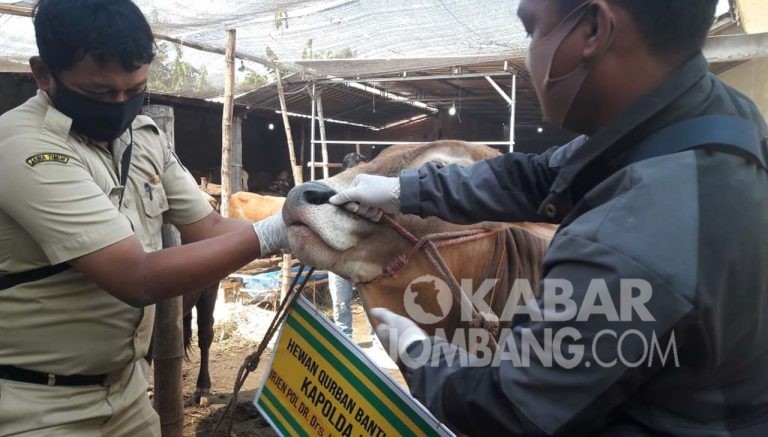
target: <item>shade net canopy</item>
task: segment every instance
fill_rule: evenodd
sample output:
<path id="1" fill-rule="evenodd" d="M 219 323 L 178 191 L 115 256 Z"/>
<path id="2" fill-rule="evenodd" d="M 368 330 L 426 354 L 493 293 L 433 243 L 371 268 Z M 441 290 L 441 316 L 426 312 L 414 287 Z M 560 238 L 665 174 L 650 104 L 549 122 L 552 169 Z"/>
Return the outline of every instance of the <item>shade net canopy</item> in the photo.
<path id="1" fill-rule="evenodd" d="M 516 15 L 518 0 L 211 0 L 134 0 L 150 21 L 155 33 L 220 50 L 225 49 L 226 29 L 237 29 L 237 51 L 245 57 L 268 60 L 274 59 L 304 69 L 297 61 L 356 59 L 386 60 L 397 69 L 396 58 L 410 58 L 401 71 L 415 71 L 433 66 L 436 62 L 430 58 L 446 57 L 501 56 L 505 58 L 522 57 L 529 41 Z M 22 64 L 37 52 L 31 18 L 0 13 L 0 55 L 5 71 L 13 71 L 14 62 Z M 185 48 L 181 52 L 184 60 L 199 68 L 205 68 L 206 79 L 219 92 L 222 86 L 224 65 L 223 56 Z M 379 73 L 376 64 L 338 62 L 332 72 L 341 77 L 357 77 Z M 238 79 L 244 81 L 249 71 L 267 75 L 265 69 L 247 60 L 239 63 Z M 26 8 L 34 7 L 35 0 L 0 0 L 0 4 Z M 197 96 L 200 90 L 176 89 L 175 94 Z M 160 49 L 169 50 L 171 59 L 176 56 L 176 51 L 162 45 Z M 425 57 L 423 65 L 412 60 Z M 307 74 L 315 74 L 317 70 L 309 70 Z"/>

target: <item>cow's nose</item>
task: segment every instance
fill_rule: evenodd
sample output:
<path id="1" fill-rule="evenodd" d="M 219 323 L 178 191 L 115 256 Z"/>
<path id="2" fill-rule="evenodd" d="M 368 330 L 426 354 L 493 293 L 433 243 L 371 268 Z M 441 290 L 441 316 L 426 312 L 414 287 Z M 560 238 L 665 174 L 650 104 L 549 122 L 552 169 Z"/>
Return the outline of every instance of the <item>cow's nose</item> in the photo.
<path id="1" fill-rule="evenodd" d="M 292 189 L 288 194 L 286 204 L 290 204 L 292 208 L 300 207 L 304 205 L 320 205 L 328 203 L 328 199 L 337 193 L 326 185 L 316 182 L 307 182 Z"/>
<path id="2" fill-rule="evenodd" d="M 326 185 L 314 182 L 310 182 L 304 185 L 305 187 L 300 194 L 304 202 L 314 205 L 319 205 L 327 203 L 330 198 L 337 192 Z"/>

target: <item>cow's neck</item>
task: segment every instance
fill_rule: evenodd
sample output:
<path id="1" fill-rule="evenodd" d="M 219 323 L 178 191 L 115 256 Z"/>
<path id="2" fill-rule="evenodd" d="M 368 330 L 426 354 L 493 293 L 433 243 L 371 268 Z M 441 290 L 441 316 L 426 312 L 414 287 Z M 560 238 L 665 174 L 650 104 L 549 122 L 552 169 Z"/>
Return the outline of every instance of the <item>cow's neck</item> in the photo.
<path id="1" fill-rule="evenodd" d="M 498 279 L 496 285 L 486 294 L 485 300 L 496 314 L 501 314 L 511 283 L 509 278 L 508 231 L 504 230 L 496 233 L 492 237 L 440 249 L 441 255 L 457 280 L 461 283 L 468 284 L 472 292 L 478 289 L 486 279 Z M 419 253 L 395 276 L 367 284 L 357 284 L 366 311 L 375 307 L 383 307 L 404 315 L 408 316 L 404 303 L 404 295 L 411 283 L 428 275 L 433 276 L 445 281 L 437 272 L 424 253 Z M 440 322 L 433 325 L 421 325 L 431 335 L 438 328 L 442 328 L 449 333 L 465 324 L 460 321 L 459 305 L 454 303 L 451 307 L 451 313 Z M 441 314 L 437 299 L 425 299 L 420 302 L 421 306 L 433 305 L 424 309 L 435 314 Z"/>

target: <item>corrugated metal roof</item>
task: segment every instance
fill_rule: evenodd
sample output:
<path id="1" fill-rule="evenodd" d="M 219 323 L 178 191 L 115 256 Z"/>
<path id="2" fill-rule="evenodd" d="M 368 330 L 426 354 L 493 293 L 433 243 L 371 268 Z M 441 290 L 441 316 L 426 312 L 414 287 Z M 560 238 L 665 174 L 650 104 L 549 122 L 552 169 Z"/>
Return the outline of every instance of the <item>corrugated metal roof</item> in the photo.
<path id="1" fill-rule="evenodd" d="M 458 117 L 466 116 L 499 123 L 508 122 L 510 116 L 508 104 L 488 82 L 483 74 L 493 74 L 492 78 L 508 96 L 511 92 L 512 73 L 517 75 L 516 125 L 537 126 L 541 124 L 541 115 L 535 92 L 532 87 L 522 59 L 498 59 L 494 61 L 468 64 L 466 59 L 453 58 L 443 64 L 456 63 L 450 66 L 417 71 L 410 70 L 407 75 L 393 74 L 397 70 L 384 66 L 390 74 L 363 77 L 353 76 L 344 78 L 414 101 L 418 101 L 443 111 L 452 106 L 456 107 Z M 325 117 L 380 127 L 422 114 L 430 114 L 432 112 L 403 103 L 393 101 L 353 88 L 338 80 L 322 80 L 318 78 L 343 69 L 374 71 L 382 63 L 348 60 L 341 65 L 335 62 L 321 65 L 317 69 L 318 63 L 307 65 L 314 68 L 318 87 L 322 89 L 324 112 Z M 292 75 L 285 80 L 287 111 L 308 115 L 311 113 L 310 76 Z M 237 98 L 237 103 L 254 108 L 280 110 L 276 84 L 272 83 Z M 423 60 L 403 60 L 402 65 L 410 66 L 428 62 Z"/>

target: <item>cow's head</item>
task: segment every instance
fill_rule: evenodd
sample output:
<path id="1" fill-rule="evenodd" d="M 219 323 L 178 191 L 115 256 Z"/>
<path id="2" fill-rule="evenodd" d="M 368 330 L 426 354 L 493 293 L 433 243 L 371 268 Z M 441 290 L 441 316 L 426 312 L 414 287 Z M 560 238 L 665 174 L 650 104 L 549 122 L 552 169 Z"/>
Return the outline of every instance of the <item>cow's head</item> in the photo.
<path id="1" fill-rule="evenodd" d="M 321 269 L 329 270 L 358 282 L 367 282 L 379 275 L 387 262 L 407 249 L 409 244 L 385 225 L 369 221 L 327 202 L 331 194 L 349 187 L 357 174 L 372 174 L 396 177 L 402 169 L 418 167 L 426 163 L 470 165 L 478 161 L 497 156 L 499 152 L 488 147 L 459 141 L 441 141 L 427 144 L 392 146 L 383 151 L 374 161 L 361 164 L 326 180 L 306 183 L 293 189 L 289 194 L 283 212 L 288 230 L 291 252 L 304 262 Z M 399 215 L 395 219 L 416 236 L 464 228 L 434 218 L 424 219 L 414 216 Z M 499 227 L 489 223 L 486 227 Z"/>

